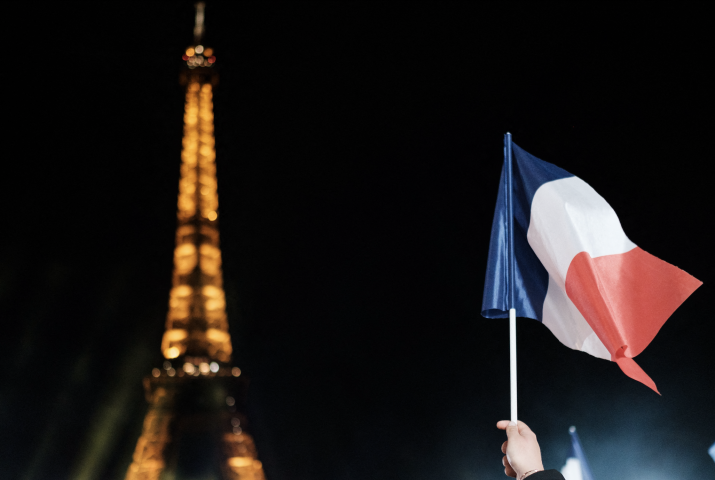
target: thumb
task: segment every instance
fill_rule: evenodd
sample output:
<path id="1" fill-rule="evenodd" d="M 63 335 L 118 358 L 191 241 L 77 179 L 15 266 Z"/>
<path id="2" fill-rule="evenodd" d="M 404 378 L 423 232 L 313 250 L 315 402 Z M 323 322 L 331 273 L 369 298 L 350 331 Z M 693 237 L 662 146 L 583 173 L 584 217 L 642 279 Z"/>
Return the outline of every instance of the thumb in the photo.
<path id="1" fill-rule="evenodd" d="M 518 426 L 516 422 L 510 421 L 506 428 L 506 433 L 508 438 L 510 439 L 515 436 L 519 436 L 519 431 Z"/>

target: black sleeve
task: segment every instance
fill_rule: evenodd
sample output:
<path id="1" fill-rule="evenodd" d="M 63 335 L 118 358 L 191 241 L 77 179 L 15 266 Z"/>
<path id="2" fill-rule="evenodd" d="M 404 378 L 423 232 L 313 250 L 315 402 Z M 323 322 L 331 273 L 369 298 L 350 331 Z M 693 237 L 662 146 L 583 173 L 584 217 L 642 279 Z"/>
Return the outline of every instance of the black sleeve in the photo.
<path id="1" fill-rule="evenodd" d="M 542 472 L 538 472 L 528 476 L 526 480 L 564 480 L 564 477 L 556 470 L 547 470 Z"/>

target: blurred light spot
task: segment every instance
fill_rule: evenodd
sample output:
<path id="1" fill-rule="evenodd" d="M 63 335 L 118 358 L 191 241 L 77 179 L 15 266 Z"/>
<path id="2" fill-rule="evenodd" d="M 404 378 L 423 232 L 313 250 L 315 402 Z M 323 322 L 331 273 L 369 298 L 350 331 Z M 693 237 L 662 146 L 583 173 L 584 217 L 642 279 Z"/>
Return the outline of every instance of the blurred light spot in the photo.
<path id="1" fill-rule="evenodd" d="M 213 221 L 217 219 L 217 212 L 213 211 L 210 211 L 207 216 L 208 220 Z"/>
<path id="2" fill-rule="evenodd" d="M 233 467 L 243 467 L 250 466 L 254 464 L 254 459 L 251 457 L 232 457 L 228 459 L 228 464 Z"/>
<path id="3" fill-rule="evenodd" d="M 202 374 L 206 374 L 209 373 L 210 369 L 210 367 L 208 363 L 203 362 L 199 364 L 199 369 Z"/>
<path id="4" fill-rule="evenodd" d="M 172 329 L 174 328 L 168 330 L 164 333 L 163 340 L 170 342 L 184 339 L 188 336 L 188 332 L 184 329 Z"/>
<path id="5" fill-rule="evenodd" d="M 161 375 L 161 371 L 157 368 L 154 368 L 152 371 L 152 375 L 155 377 L 159 377 Z"/>
<path id="6" fill-rule="evenodd" d="M 189 47 L 188 49 L 187 47 L 186 53 L 185 51 L 186 56 L 190 57 L 194 55 L 195 51 L 193 47 Z"/>
<path id="7" fill-rule="evenodd" d="M 237 426 L 233 428 L 233 433 L 236 435 L 238 435 L 242 433 L 242 428 Z"/>
<path id="8" fill-rule="evenodd" d="M 175 369 L 171 368 L 169 368 L 167 372 L 167 374 L 171 377 L 175 376 L 176 372 Z"/>
<path id="9" fill-rule="evenodd" d="M 216 59 L 216 57 L 214 56 L 210 56 L 212 57 L 208 58 L 208 63 L 212 64 L 215 63 Z"/>
<path id="10" fill-rule="evenodd" d="M 210 365 L 210 371 L 214 373 L 218 372 L 219 368 L 219 365 L 215 362 L 211 362 Z"/>
<path id="11" fill-rule="evenodd" d="M 230 343 L 230 336 L 227 332 L 223 331 L 213 328 L 206 330 L 206 337 L 210 340 L 214 342 L 220 343 L 225 341 Z M 214 310 L 210 307 L 217 301 L 206 301 L 206 310 Z M 224 306 L 223 300 L 220 304 L 221 308 Z"/>
<path id="12" fill-rule="evenodd" d="M 182 59 L 185 61 L 187 61 L 189 57 L 186 55 L 182 55 Z"/>
<path id="13" fill-rule="evenodd" d="M 240 368 L 236 367 L 233 367 L 232 370 L 232 374 L 234 377 L 238 377 L 241 375 L 241 371 Z"/>
<path id="14" fill-rule="evenodd" d="M 188 297 L 193 291 L 193 290 L 190 286 L 186 285 L 180 285 L 178 286 L 173 288 L 170 292 L 171 295 L 178 297 Z"/>
<path id="15" fill-rule="evenodd" d="M 213 51 L 212 48 L 206 48 L 203 53 L 204 53 L 205 56 L 209 57 L 213 55 Z"/>
<path id="16" fill-rule="evenodd" d="M 196 247 L 190 243 L 185 243 L 176 247 L 174 255 L 174 262 L 175 270 L 180 274 L 185 274 L 190 272 L 196 265 L 198 261 L 198 253 Z"/>
<path id="17" fill-rule="evenodd" d="M 168 358 L 175 358 L 179 356 L 180 352 L 179 348 L 178 348 L 174 346 L 174 347 L 167 348 L 164 352 L 165 357 Z"/>
<path id="18" fill-rule="evenodd" d="M 223 290 L 219 288 L 212 285 L 206 285 L 202 290 L 203 295 L 210 298 L 215 298 L 221 296 Z"/>
<path id="19" fill-rule="evenodd" d="M 195 48 L 195 52 L 198 54 L 200 54 L 204 51 L 204 47 L 201 45 L 197 45 Z"/>
<path id="20" fill-rule="evenodd" d="M 207 244 L 202 244 L 199 249 L 200 253 L 200 267 L 203 272 L 209 275 L 218 275 L 220 271 L 221 261 L 221 252 L 217 247 Z"/>
<path id="21" fill-rule="evenodd" d="M 234 406 L 235 404 L 235 400 L 233 397 L 229 396 L 227 397 L 226 398 L 226 404 L 229 406 Z"/>
<path id="22" fill-rule="evenodd" d="M 235 417 L 231 419 L 231 425 L 235 427 L 240 426 L 240 419 L 239 419 Z"/>
<path id="23" fill-rule="evenodd" d="M 171 369 L 172 367 L 172 366 L 171 362 L 168 361 L 164 361 L 163 366 L 164 369 L 167 370 Z"/>
<path id="24" fill-rule="evenodd" d="M 183 365 L 183 370 L 188 374 L 193 374 L 195 370 L 195 366 L 192 364 L 188 362 Z"/>

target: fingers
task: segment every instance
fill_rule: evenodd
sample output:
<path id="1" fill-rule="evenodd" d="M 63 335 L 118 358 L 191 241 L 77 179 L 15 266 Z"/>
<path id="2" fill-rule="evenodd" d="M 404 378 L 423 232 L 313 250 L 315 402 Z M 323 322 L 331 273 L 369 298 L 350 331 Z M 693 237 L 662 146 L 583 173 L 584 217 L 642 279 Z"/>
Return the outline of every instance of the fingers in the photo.
<path id="1" fill-rule="evenodd" d="M 533 433 L 529 427 L 523 422 L 522 421 L 518 421 L 518 430 L 521 435 L 528 434 L 533 434 Z"/>
<path id="2" fill-rule="evenodd" d="M 511 423 L 507 426 L 506 431 L 507 438 L 514 438 L 520 436 L 519 428 L 518 425 L 513 422 L 509 422 Z"/>
<path id="3" fill-rule="evenodd" d="M 501 430 L 506 430 L 507 427 L 510 422 L 508 421 L 510 420 L 503 420 L 498 422 L 497 423 L 497 428 Z"/>
<path id="4" fill-rule="evenodd" d="M 508 462 L 508 461 L 505 455 L 502 460 L 502 462 L 505 468 L 504 470 L 506 475 L 510 477 L 516 478 L 516 473 L 515 471 Z"/>
<path id="5" fill-rule="evenodd" d="M 518 432 L 522 435 L 526 434 L 533 433 L 529 427 L 523 421 L 518 421 L 517 424 L 518 428 Z M 510 422 L 509 420 L 502 420 L 497 423 L 497 428 L 501 430 L 508 430 Z"/>
<path id="6" fill-rule="evenodd" d="M 527 466 L 536 467 L 543 469 L 540 452 L 535 433 L 523 422 L 519 421 L 515 423 L 508 420 L 500 420 L 496 425 L 498 429 L 505 430 L 508 439 L 501 446 L 501 452 L 505 455 L 502 459 L 505 475 L 513 478 L 517 478 L 517 473 L 506 456 L 508 449 L 511 460 L 521 469 Z"/>

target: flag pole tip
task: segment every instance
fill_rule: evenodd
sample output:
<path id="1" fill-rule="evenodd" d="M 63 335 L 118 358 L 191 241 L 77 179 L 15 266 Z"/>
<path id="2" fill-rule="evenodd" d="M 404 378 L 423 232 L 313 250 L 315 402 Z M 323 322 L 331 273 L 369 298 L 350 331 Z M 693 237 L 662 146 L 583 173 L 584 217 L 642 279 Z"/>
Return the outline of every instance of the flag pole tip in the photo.
<path id="1" fill-rule="evenodd" d="M 571 426 L 569 429 L 570 434 L 571 433 L 575 433 L 576 429 L 575 426 Z"/>

